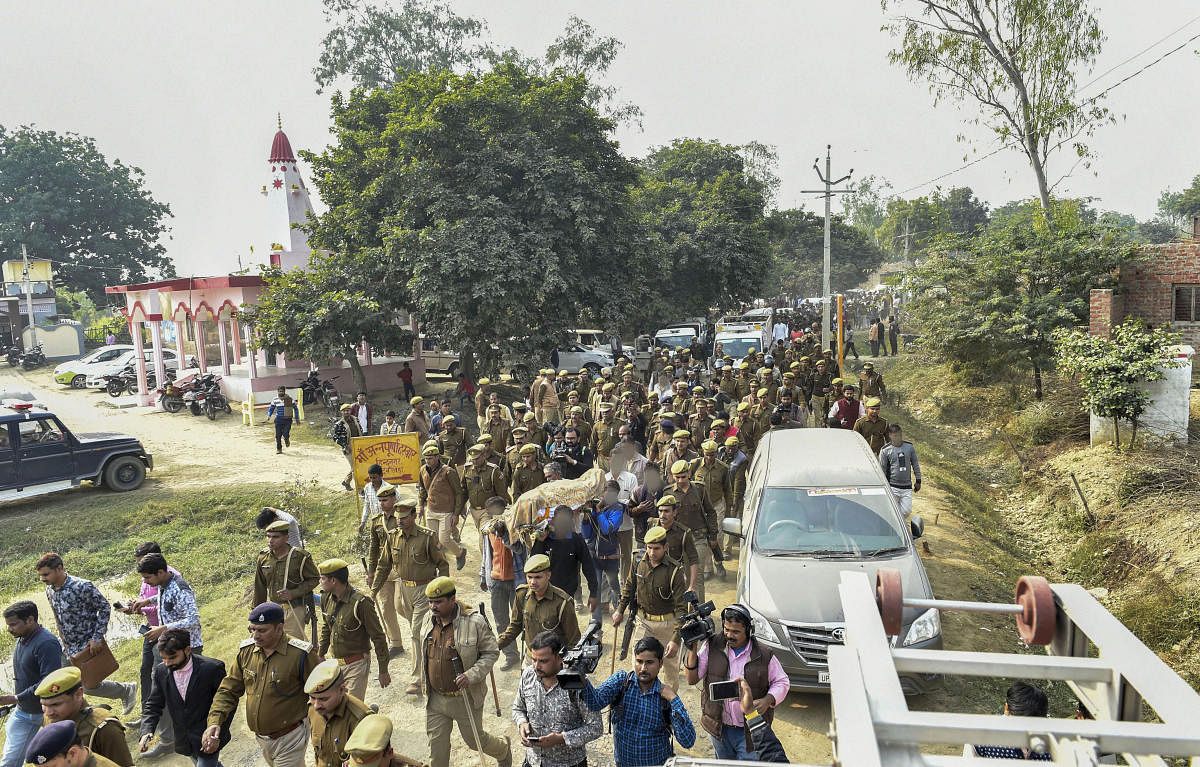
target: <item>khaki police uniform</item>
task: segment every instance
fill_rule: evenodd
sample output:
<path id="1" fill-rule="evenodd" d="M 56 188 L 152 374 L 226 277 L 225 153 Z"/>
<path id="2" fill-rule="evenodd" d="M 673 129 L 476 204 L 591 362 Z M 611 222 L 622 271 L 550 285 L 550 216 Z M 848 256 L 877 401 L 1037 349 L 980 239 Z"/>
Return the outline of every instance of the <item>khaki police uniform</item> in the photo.
<path id="1" fill-rule="evenodd" d="M 313 592 L 319 581 L 319 574 L 311 555 L 303 549 L 291 547 L 283 557 L 277 558 L 268 548 L 261 551 L 256 558 L 253 607 L 268 601 L 277 602 L 283 606 L 285 614 L 284 631 L 298 639 L 304 639 L 307 635 L 306 629 L 311 615 L 310 610 L 314 607 Z M 291 600 L 284 600 L 278 597 L 278 593 L 285 588 L 290 592 Z"/>
<path id="2" fill-rule="evenodd" d="M 98 756 L 106 758 L 120 767 L 132 767 L 134 761 L 125 738 L 125 727 L 117 716 L 105 705 L 90 705 L 84 704 L 73 719 L 76 725 L 76 743 L 89 749 Z M 44 717 L 43 724 L 50 724 L 49 717 Z"/>
<path id="3" fill-rule="evenodd" d="M 720 522 L 725 516 L 732 514 L 733 504 L 733 497 L 732 474 L 726 464 L 718 459 L 714 458 L 711 465 L 706 462 L 705 457 L 701 457 L 693 460 L 690 465 L 693 483 L 698 484 L 704 488 L 708 499 L 713 508 L 719 530 Z"/>
<path id="4" fill-rule="evenodd" d="M 328 716 L 319 713 L 310 707 L 309 718 L 313 753 L 316 767 L 340 767 L 346 759 L 344 752 L 345 746 L 352 733 L 362 719 L 374 713 L 359 697 L 347 692 L 341 701 Z"/>
<path id="5" fill-rule="evenodd" d="M 682 599 L 687 587 L 687 578 L 681 565 L 669 556 L 665 556 L 658 565 L 652 565 L 649 556 L 644 556 L 633 569 L 622 590 L 618 611 L 623 612 L 631 603 L 635 603 L 638 609 L 635 632 L 632 638 L 634 644 L 644 636 L 653 636 L 663 643 L 664 647 L 672 641 L 678 643 L 679 637 L 678 621 L 686 612 L 686 604 Z M 679 658 L 682 652 L 676 658 L 664 659 L 661 679 L 674 689 L 678 686 L 679 668 Z"/>
<path id="6" fill-rule="evenodd" d="M 425 595 L 425 586 L 436 577 L 449 575 L 448 561 L 433 532 L 426 528 L 414 524 L 411 533 L 407 534 L 398 527 L 389 537 L 389 544 L 381 557 L 376 582 L 394 572 L 398 575 L 397 588 L 399 595 L 399 614 L 409 621 L 412 640 L 413 654 L 412 682 L 419 683 L 420 666 L 419 635 L 420 626 L 429 613 L 428 600 Z"/>
<path id="7" fill-rule="evenodd" d="M 539 486 L 545 482 L 544 467 L 538 462 L 532 469 L 522 464 L 515 468 L 512 475 L 510 490 L 510 496 L 514 501 L 526 492 Z M 539 453 L 543 452 L 539 448 Z"/>
<path id="8" fill-rule="evenodd" d="M 223 724 L 234 711 L 240 698 L 244 695 L 247 727 L 255 734 L 264 760 L 272 767 L 303 767 L 305 750 L 309 737 L 307 697 L 303 690 L 305 682 L 317 659 L 310 643 L 286 636 L 269 655 L 255 645 L 253 639 L 243 641 L 215 695 L 208 713 L 208 726 Z"/>
<path id="9" fill-rule="evenodd" d="M 719 530 L 714 509 L 706 493 L 693 481 L 685 493 L 675 482 L 668 486 L 665 493 L 674 496 L 678 505 L 677 520 L 691 530 L 697 541 L 697 552 L 699 559 L 699 566 L 694 588 L 702 603 L 705 599 L 705 590 L 704 581 L 706 574 L 710 573 L 713 566 L 711 547 L 717 543 Z"/>
<path id="10" fill-rule="evenodd" d="M 462 486 L 458 473 L 443 457 L 438 466 L 431 471 L 429 466 L 422 462 L 419 474 L 418 491 L 419 499 L 425 510 L 425 516 L 430 528 L 435 531 L 441 546 L 453 556 L 458 556 L 463 550 L 459 541 L 458 516 L 462 511 L 463 503 Z"/>
<path id="11" fill-rule="evenodd" d="M 613 416 L 610 421 L 602 418 L 594 424 L 590 441 L 587 446 L 596 457 L 597 467 L 605 471 L 609 469 L 609 457 L 612 449 L 619 441 L 619 428 L 625 422 Z"/>
<path id="12" fill-rule="evenodd" d="M 389 656 L 387 638 L 374 602 L 369 596 L 353 588 L 348 588 L 346 595 L 340 598 L 329 592 L 323 593 L 320 606 L 323 619 L 319 647 L 320 656 L 338 659 L 348 693 L 361 700 L 365 697 L 370 669 L 370 653 L 373 646 L 381 674 L 388 669 Z"/>
<path id="13" fill-rule="evenodd" d="M 371 584 L 390 648 L 403 649 L 404 645 L 402 632 L 397 617 L 400 611 L 399 606 L 398 573 L 394 567 L 386 579 L 373 579 Z M 390 535 L 399 527 L 394 514 L 390 517 L 380 514 L 373 518 L 370 531 L 368 554 L 367 573 L 376 574 L 383 551 L 387 548 Z"/>
<path id="14" fill-rule="evenodd" d="M 442 433 L 437 436 L 436 440 L 439 451 L 446 461 L 455 466 L 461 466 L 466 460 L 466 449 L 468 440 L 465 428 L 456 426 L 452 431 Z"/>
<path id="15" fill-rule="evenodd" d="M 523 633 L 526 645 L 541 631 L 554 631 L 562 639 L 564 648 L 571 648 L 579 641 L 581 634 L 572 597 L 562 590 L 548 583 L 545 594 L 539 599 L 527 584 L 523 584 L 516 589 L 513 609 L 508 626 L 497 640 L 499 649 L 503 649 Z"/>

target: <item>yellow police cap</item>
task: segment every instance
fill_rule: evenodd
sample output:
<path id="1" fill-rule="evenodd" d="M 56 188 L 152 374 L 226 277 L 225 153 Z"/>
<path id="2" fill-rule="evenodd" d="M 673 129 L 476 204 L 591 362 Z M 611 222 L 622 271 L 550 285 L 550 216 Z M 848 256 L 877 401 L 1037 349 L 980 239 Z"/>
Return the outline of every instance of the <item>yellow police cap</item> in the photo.
<path id="1" fill-rule="evenodd" d="M 494 441 L 492 435 L 486 433 L 480 434 L 476 441 L 476 445 L 488 445 L 493 444 Z"/>
<path id="2" fill-rule="evenodd" d="M 725 446 L 730 447 L 734 447 L 738 446 L 739 442 L 737 436 L 729 436 L 725 441 Z"/>
<path id="3" fill-rule="evenodd" d="M 578 375 L 586 375 L 588 372 L 587 368 L 580 368 L 577 372 Z"/>
<path id="4" fill-rule="evenodd" d="M 456 417 L 451 414 L 443 417 L 442 422 L 443 424 L 448 423 L 452 423 L 450 424 L 456 423 Z"/>
<path id="5" fill-rule="evenodd" d="M 544 554 L 537 554 L 530 557 L 526 562 L 524 569 L 525 573 L 530 574 L 545 571 L 550 568 L 550 558 Z"/>
<path id="6" fill-rule="evenodd" d="M 396 490 L 395 486 L 385 481 L 376 492 L 376 497 L 380 498 L 391 497 L 396 497 Z"/>
<path id="7" fill-rule="evenodd" d="M 823 359 L 818 359 L 815 364 L 818 365 L 823 365 L 827 364 L 827 360 Z"/>
<path id="8" fill-rule="evenodd" d="M 659 414 L 662 418 L 670 420 L 675 418 L 678 415 L 673 411 L 668 410 Z"/>
<path id="9" fill-rule="evenodd" d="M 593 383 L 596 384 L 601 384 L 604 380 L 603 376 L 594 376 Z"/>
<path id="10" fill-rule="evenodd" d="M 415 485 L 410 484 L 406 484 L 396 488 L 397 499 L 396 508 L 415 508 L 418 504 L 418 497 Z M 402 518 L 406 514 L 400 514 Z"/>
<path id="11" fill-rule="evenodd" d="M 878 407 L 882 405 L 881 400 L 877 397 L 872 397 L 865 402 L 865 407 Z"/>
<path id="12" fill-rule="evenodd" d="M 304 692 L 308 694 L 320 693 L 335 687 L 342 679 L 341 667 L 336 658 L 330 658 L 316 665 L 313 669 L 304 685 Z"/>
<path id="13" fill-rule="evenodd" d="M 768 393 L 768 389 L 764 387 L 760 387 L 755 394 L 760 398 L 766 396 Z"/>
<path id="14" fill-rule="evenodd" d="M 751 355 L 755 354 L 757 350 L 756 349 L 755 347 L 749 347 L 747 351 L 747 355 Z"/>
<path id="15" fill-rule="evenodd" d="M 789 369 L 794 370 L 800 367 L 799 361 L 794 361 L 789 365 Z M 807 357 L 800 358 L 807 360 Z"/>
<path id="16" fill-rule="evenodd" d="M 441 454 L 436 444 L 434 445 L 426 445 L 422 450 L 422 455 L 427 457 L 430 456 L 435 456 Z"/>
<path id="17" fill-rule="evenodd" d="M 524 422 L 536 422 L 536 415 L 532 412 L 526 412 L 522 418 Z"/>
<path id="18" fill-rule="evenodd" d="M 687 461 L 683 460 L 676 460 L 671 467 L 671 474 L 679 474 L 688 472 L 690 467 Z"/>
<path id="19" fill-rule="evenodd" d="M 801 356 L 798 360 L 802 362 L 805 361 L 810 361 L 810 357 L 808 356 Z"/>
<path id="20" fill-rule="evenodd" d="M 674 366 L 672 365 L 667 365 L 663 368 L 665 372 L 673 372 L 674 370 Z"/>
<path id="21" fill-rule="evenodd" d="M 286 533 L 289 532 L 290 526 L 289 522 L 284 520 L 276 520 L 266 526 L 265 531 L 268 532 L 282 532 Z"/>
<path id="22" fill-rule="evenodd" d="M 528 405 L 523 401 L 513 401 L 511 405 L 512 409 L 517 410 L 524 410 L 528 408 Z"/>
<path id="23" fill-rule="evenodd" d="M 704 387 L 698 385 L 692 388 L 692 392 L 696 394 L 702 393 L 705 391 Z"/>
<path id="24" fill-rule="evenodd" d="M 659 543 L 665 540 L 667 533 L 663 527 L 659 526 L 655 526 L 646 532 L 644 539 L 646 543 Z"/>
<path id="25" fill-rule="evenodd" d="M 527 435 L 529 430 L 523 426 L 518 426 L 513 428 L 511 432 L 512 436 L 517 437 L 523 436 Z"/>
<path id="26" fill-rule="evenodd" d="M 607 382 L 602 386 L 602 391 L 606 392 L 610 392 L 615 389 L 615 384 L 611 382 Z"/>
<path id="27" fill-rule="evenodd" d="M 728 425 L 726 419 L 715 419 L 710 426 L 710 428 L 725 427 Z"/>
<path id="28" fill-rule="evenodd" d="M 571 414 L 578 413 L 584 413 L 582 406 L 576 405 L 570 409 Z"/>
<path id="29" fill-rule="evenodd" d="M 673 433 L 672 438 L 675 439 L 688 439 L 690 440 L 692 436 L 689 430 L 683 429 L 678 429 Z"/>
<path id="30" fill-rule="evenodd" d="M 340 406 L 339 410 L 343 412 L 351 410 L 352 406 L 348 403 L 345 403 Z"/>
<path id="31" fill-rule="evenodd" d="M 748 370 L 749 368 L 749 363 L 745 361 L 743 361 L 737 366 L 741 370 Z"/>
<path id="32" fill-rule="evenodd" d="M 526 444 L 521 446 L 519 453 L 521 455 L 536 454 L 539 449 L 537 445 L 533 444 Z"/>
<path id="33" fill-rule="evenodd" d="M 613 408 L 613 404 L 610 402 L 602 402 L 599 406 L 599 410 L 604 411 L 608 411 Z M 605 387 L 611 386 L 611 383 Z"/>
<path id="34" fill-rule="evenodd" d="M 702 443 L 702 449 L 704 453 L 716 453 L 719 447 L 715 441 L 711 440 L 707 440 Z"/>
<path id="35" fill-rule="evenodd" d="M 338 558 L 331 558 L 318 564 L 317 568 L 320 574 L 327 575 L 342 569 L 348 569 L 349 565 L 345 560 Z"/>
<path id="36" fill-rule="evenodd" d="M 844 383 L 844 379 L 843 379 L 839 377 L 837 378 L 833 378 L 831 381 L 832 384 L 839 384 Z"/>
<path id="37" fill-rule="evenodd" d="M 67 665 L 49 673 L 42 680 L 35 690 L 35 694 L 40 698 L 50 698 L 72 692 L 81 685 L 81 671 L 77 666 Z"/>
<path id="38" fill-rule="evenodd" d="M 561 377 L 569 377 L 570 375 L 569 371 L 565 369 L 563 369 L 558 371 L 558 376 Z"/>
<path id="39" fill-rule="evenodd" d="M 790 371 L 785 373 L 784 374 L 783 378 L 788 379 L 794 379 L 796 375 L 792 372 Z"/>
<path id="40" fill-rule="evenodd" d="M 415 406 L 422 403 L 425 400 L 419 394 L 410 399 L 410 405 Z"/>
<path id="41" fill-rule="evenodd" d="M 832 355 L 832 353 L 833 353 L 831 349 L 825 349 L 821 351 L 823 355 L 825 354 Z"/>
<path id="42" fill-rule="evenodd" d="M 356 758 L 349 763 L 355 767 L 378 767 L 384 753 L 390 748 L 393 725 L 389 718 L 380 714 L 369 714 L 361 719 L 345 742 L 344 752 Z M 372 761 L 362 761 L 362 757 L 379 756 Z"/>
<path id="43" fill-rule="evenodd" d="M 477 456 L 483 453 L 484 449 L 481 444 L 474 444 L 467 450 L 467 454 L 472 457 Z"/>
<path id="44" fill-rule="evenodd" d="M 490 379 L 485 377 L 478 380 L 479 386 L 488 385 L 491 383 Z"/>
<path id="45" fill-rule="evenodd" d="M 872 370 L 874 367 L 873 363 L 869 362 L 865 362 L 863 366 L 864 370 Z"/>
<path id="46" fill-rule="evenodd" d="M 743 412 L 748 411 L 750 407 L 749 403 L 745 402 L 740 402 L 737 408 L 739 412 Z"/>
<path id="47" fill-rule="evenodd" d="M 660 507 L 677 506 L 677 500 L 673 494 L 665 494 L 657 501 L 656 506 L 662 508 Z"/>
<path id="48" fill-rule="evenodd" d="M 430 581 L 425 588 L 425 593 L 428 598 L 435 598 L 446 597 L 452 595 L 456 592 L 456 587 L 453 579 L 447 576 L 441 576 Z"/>

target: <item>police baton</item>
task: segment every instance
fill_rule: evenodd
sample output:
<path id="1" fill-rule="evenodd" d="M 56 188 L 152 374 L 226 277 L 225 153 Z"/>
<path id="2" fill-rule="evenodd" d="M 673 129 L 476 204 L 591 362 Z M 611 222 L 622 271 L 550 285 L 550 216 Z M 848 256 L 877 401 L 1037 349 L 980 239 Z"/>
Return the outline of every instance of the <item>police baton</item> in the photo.
<path id="1" fill-rule="evenodd" d="M 464 705 L 467 709 L 467 717 L 473 736 L 479 760 L 480 767 L 486 767 L 482 742 L 480 738 L 479 729 L 475 721 L 473 703 L 468 686 L 461 688 Z M 457 676 L 465 673 L 462 658 L 456 654 L 451 659 L 452 668 Z"/>
<path id="2" fill-rule="evenodd" d="M 501 712 L 498 698 L 498 694 L 494 674 L 494 664 L 489 669 L 489 675 L 491 682 L 492 693 L 494 701 L 496 716 L 500 718 Z M 491 626 L 487 616 L 484 603 L 482 601 L 479 606 L 480 615 L 488 626 L 491 631 Z"/>

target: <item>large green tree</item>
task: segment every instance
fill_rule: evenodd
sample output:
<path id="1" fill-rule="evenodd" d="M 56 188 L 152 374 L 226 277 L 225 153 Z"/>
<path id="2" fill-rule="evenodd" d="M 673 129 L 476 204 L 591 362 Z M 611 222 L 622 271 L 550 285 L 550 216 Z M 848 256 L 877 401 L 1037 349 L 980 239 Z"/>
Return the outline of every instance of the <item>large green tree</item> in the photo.
<path id="1" fill-rule="evenodd" d="M 21 244 L 26 245 L 30 257 L 52 260 L 58 283 L 70 289 L 84 291 L 99 304 L 105 301 L 104 286 L 174 276 L 174 267 L 161 242 L 171 213 L 168 205 L 155 200 L 146 187 L 142 169 L 106 159 L 90 137 L 39 130 L 26 126 L 9 131 L 0 126 L 0 260 L 22 258 Z"/>
<path id="2" fill-rule="evenodd" d="M 407 295 L 395 299 L 414 309 L 427 335 L 462 354 L 468 374 L 473 359 L 511 351 L 543 358 L 588 311 L 607 327 L 616 327 L 629 296 L 612 289 L 613 281 L 623 275 L 641 244 L 628 191 L 637 178 L 636 168 L 617 151 L 612 124 L 589 103 L 587 82 L 580 76 L 533 74 L 507 61 L 485 74 L 415 73 L 391 88 L 333 96 L 334 145 L 321 154 L 303 153 L 314 169 L 314 181 L 329 210 L 311 225 L 314 245 L 355 258 L 387 265 L 386 280 L 406 286 Z"/>
<path id="3" fill-rule="evenodd" d="M 875 239 L 876 232 L 883 223 L 887 215 L 887 205 L 890 198 L 889 192 L 891 185 L 888 180 L 872 175 L 868 175 L 856 181 L 851 181 L 847 185 L 851 192 L 842 196 L 843 214 L 848 223 L 861 231 L 868 237 L 879 244 Z"/>
<path id="4" fill-rule="evenodd" d="M 1083 222 L 1077 205 L 1060 205 L 1055 210 L 1056 229 L 1049 228 L 1045 219 L 1014 218 L 992 226 L 976 237 L 944 237 L 931 248 L 925 260 L 907 272 L 904 287 L 913 297 L 908 304 L 910 323 L 921 328 L 923 344 L 976 379 L 1011 378 L 1014 371 L 1024 368 L 1033 373 L 1036 398 L 1042 398 L 1042 374 L 1054 361 L 1053 332 L 1088 321 L 1090 288 L 1112 285 L 1117 267 L 1135 258 L 1135 246 L 1117 230 Z"/>
<path id="5" fill-rule="evenodd" d="M 241 320 L 257 330 L 255 346 L 296 359 L 329 360 L 340 358 L 348 362 L 358 391 L 367 391 L 365 375 L 358 357 L 359 346 L 364 341 L 376 349 L 397 350 L 411 348 L 412 333 L 396 321 L 398 317 L 396 306 L 403 302 L 404 283 L 392 281 L 386 262 L 365 258 L 353 253 L 326 255 L 317 253 L 306 267 L 285 272 L 274 267 L 263 270 L 267 286 L 256 305 L 242 307 Z"/>
<path id="6" fill-rule="evenodd" d="M 765 222 L 771 244 L 773 264 L 769 271 L 772 292 L 804 297 L 822 295 L 823 276 L 824 218 L 808 210 L 791 209 L 771 212 Z M 861 284 L 883 261 L 883 252 L 862 230 L 848 223 L 840 216 L 834 216 L 831 223 L 831 286 L 834 293 L 844 292 Z"/>
<path id="7" fill-rule="evenodd" d="M 759 297 L 767 290 L 771 252 L 764 219 L 768 183 L 749 170 L 741 147 L 700 139 L 680 139 L 656 149 L 641 161 L 642 177 L 633 195 L 650 235 L 645 261 L 637 265 L 640 269 L 649 266 L 653 281 L 640 283 L 656 287 L 650 295 L 640 296 L 632 311 L 640 312 L 643 325 L 734 308 L 740 303 Z"/>
<path id="8" fill-rule="evenodd" d="M 986 129 L 1004 146 L 1018 150 L 1026 157 L 1034 174 L 1038 196 L 1048 222 L 1053 225 L 1051 195 L 1056 184 L 1092 155 L 1084 140 L 1112 117 L 1098 99 L 1077 94 L 1078 74 L 1090 70 L 1100 52 L 1105 38 L 1089 3 L 1083 0 L 880 0 L 884 9 L 899 10 L 901 15 L 888 26 L 901 43 L 889 56 L 915 80 L 927 82 L 936 101 L 956 101 L 978 115 L 973 121 Z M 1052 179 L 1048 161 L 1061 148 L 1075 157 L 1075 163 L 1058 179 Z"/>

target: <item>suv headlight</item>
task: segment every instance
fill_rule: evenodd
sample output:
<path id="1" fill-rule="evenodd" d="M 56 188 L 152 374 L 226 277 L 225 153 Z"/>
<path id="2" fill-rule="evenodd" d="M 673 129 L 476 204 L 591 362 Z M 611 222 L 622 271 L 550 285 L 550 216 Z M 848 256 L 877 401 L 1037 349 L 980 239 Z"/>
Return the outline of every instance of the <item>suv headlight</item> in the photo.
<path id="1" fill-rule="evenodd" d="M 930 608 L 919 616 L 911 625 L 903 642 L 903 647 L 932 639 L 940 634 L 940 617 L 937 608 Z"/>
<path id="2" fill-rule="evenodd" d="M 771 623 L 763 616 L 751 608 L 747 608 L 752 620 L 755 637 L 776 645 L 782 644 L 777 633 Z"/>

